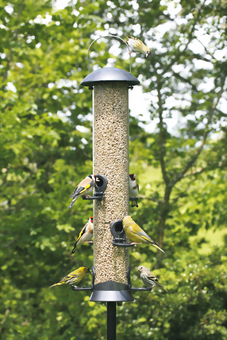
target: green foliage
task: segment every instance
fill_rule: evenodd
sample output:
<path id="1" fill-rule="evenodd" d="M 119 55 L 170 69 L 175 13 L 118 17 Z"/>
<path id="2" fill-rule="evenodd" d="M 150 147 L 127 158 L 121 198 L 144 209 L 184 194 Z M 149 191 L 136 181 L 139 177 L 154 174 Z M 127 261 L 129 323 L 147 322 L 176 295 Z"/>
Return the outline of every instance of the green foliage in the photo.
<path id="1" fill-rule="evenodd" d="M 76 237 L 92 212 L 92 203 L 78 199 L 73 209 L 66 209 L 70 202 L 69 197 L 78 182 L 92 171 L 91 92 L 79 86 L 87 73 L 87 50 L 98 30 L 117 34 L 123 37 L 131 33 L 146 42 L 152 50 L 151 57 L 145 59 L 132 53 L 132 69 L 135 76 L 140 79 L 145 92 L 151 92 L 150 116 L 154 123 L 154 132 L 148 133 L 138 125 L 138 118 L 130 117 L 130 171 L 138 175 L 141 196 L 138 209 L 130 209 L 131 215 L 156 242 L 162 242 L 167 255 L 157 256 L 156 250 L 146 246 L 138 246 L 131 251 L 132 281 L 134 287 L 143 285 L 135 269 L 142 264 L 150 268 L 169 291 L 167 295 L 157 287 L 151 292 L 135 293 L 135 301 L 118 307 L 118 339 L 132 339 L 139 335 L 144 339 L 226 339 L 226 308 L 227 304 L 226 269 L 227 254 L 222 237 L 226 232 L 226 114 L 223 109 L 227 60 L 223 57 L 226 40 L 226 5 L 224 1 L 201 2 L 181 1 L 177 17 L 168 7 L 174 2 L 147 1 L 79 1 L 60 10 L 53 8 L 50 0 L 0 2 L 1 25 L 0 66 L 1 87 L 0 92 L 0 138 L 1 142 L 0 165 L 1 246 L 0 250 L 2 282 L 0 312 L 1 316 L 0 331 L 2 340 L 25 339 L 106 339 L 106 306 L 88 301 L 90 297 L 84 292 L 73 292 L 67 287 L 48 287 L 66 274 L 82 265 L 91 267 L 93 263 L 92 247 L 86 245 L 78 249 L 74 255 L 70 254 Z M 117 57 L 108 51 L 114 39 L 104 39 L 93 45 L 90 55 L 90 67 L 104 66 L 108 63 L 129 70 L 129 63 L 126 48 Z M 220 246 L 211 246 L 208 231 L 217 233 Z M 180 117 L 175 129 L 171 132 L 166 121 L 172 117 Z M 200 30 L 210 37 L 209 48 L 203 47 L 203 41 L 199 36 Z M 82 284 L 89 285 L 92 279 L 88 275 Z M 192 43 L 202 46 L 198 52 Z"/>
<path id="2" fill-rule="evenodd" d="M 217 247 L 214 249 L 215 254 L 205 258 L 198 255 L 194 249 L 182 256 L 182 252 L 176 252 L 171 260 L 170 258 L 163 260 L 163 269 L 152 272 L 160 276 L 160 282 L 169 290 L 169 294 L 167 294 L 157 287 L 150 293 L 145 292 L 134 294 L 136 301 L 119 308 L 119 319 L 122 321 L 118 327 L 119 334 L 122 334 L 122 338 L 129 339 L 133 337 L 133 331 L 136 336 L 140 336 L 144 339 L 205 339 L 218 337 L 224 339 L 226 335 L 226 258 L 221 249 Z M 143 259 L 143 263 L 147 265 L 151 260 L 149 254 Z M 139 259 L 132 254 L 135 263 L 140 264 Z M 138 286 L 142 283 L 133 276 Z"/>

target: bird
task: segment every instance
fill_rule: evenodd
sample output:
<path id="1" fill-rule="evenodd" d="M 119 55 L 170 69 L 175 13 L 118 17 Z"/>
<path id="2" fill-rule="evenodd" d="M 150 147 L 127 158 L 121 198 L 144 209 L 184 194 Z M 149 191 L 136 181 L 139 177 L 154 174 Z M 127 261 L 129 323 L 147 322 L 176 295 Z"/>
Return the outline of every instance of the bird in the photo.
<path id="1" fill-rule="evenodd" d="M 149 269 L 144 266 L 140 266 L 136 269 L 141 272 L 140 276 L 144 284 L 148 286 L 154 286 L 155 284 L 161 287 L 164 291 L 168 292 L 164 287 L 154 275 Z"/>
<path id="2" fill-rule="evenodd" d="M 93 235 L 93 217 L 90 217 L 88 221 L 84 226 L 79 234 L 79 235 L 74 245 L 74 247 L 71 253 L 72 255 L 75 251 L 77 246 L 91 240 L 91 239 Z"/>
<path id="3" fill-rule="evenodd" d="M 152 240 L 140 226 L 136 223 L 135 223 L 131 217 L 132 216 L 125 216 L 123 219 L 123 228 L 126 234 L 131 241 L 136 242 L 133 244 L 140 243 L 149 243 L 164 253 L 165 253 L 159 246 L 159 245 Z"/>
<path id="4" fill-rule="evenodd" d="M 50 286 L 50 288 L 59 285 L 68 284 L 72 286 L 73 284 L 78 283 L 83 279 L 86 274 L 86 273 L 90 273 L 90 269 L 86 267 L 81 267 L 76 270 L 75 270 L 64 277 L 58 282 Z"/>
<path id="5" fill-rule="evenodd" d="M 129 52 L 131 55 L 132 51 L 143 53 L 147 58 L 151 53 L 151 49 L 145 45 L 142 41 L 132 36 L 127 36 L 128 41 L 123 41 L 126 42 L 128 44 L 131 49 L 131 52 Z"/>
<path id="6" fill-rule="evenodd" d="M 136 179 L 136 175 L 134 174 L 129 174 L 129 197 L 131 202 L 132 200 L 132 205 L 130 206 L 134 207 L 134 206 L 138 207 L 137 201 L 138 201 L 139 184 L 137 183 Z"/>
<path id="7" fill-rule="evenodd" d="M 94 187 L 96 179 L 96 175 L 88 175 L 86 178 L 81 181 L 75 189 L 70 197 L 70 198 L 74 198 L 73 199 L 68 208 L 71 208 L 79 196 L 86 197 L 87 197 L 87 194 L 92 191 L 93 186 Z"/>
<path id="8" fill-rule="evenodd" d="M 137 197 L 138 195 L 139 189 L 139 185 L 136 180 L 136 175 L 134 174 L 129 174 L 129 196 L 132 197 Z"/>

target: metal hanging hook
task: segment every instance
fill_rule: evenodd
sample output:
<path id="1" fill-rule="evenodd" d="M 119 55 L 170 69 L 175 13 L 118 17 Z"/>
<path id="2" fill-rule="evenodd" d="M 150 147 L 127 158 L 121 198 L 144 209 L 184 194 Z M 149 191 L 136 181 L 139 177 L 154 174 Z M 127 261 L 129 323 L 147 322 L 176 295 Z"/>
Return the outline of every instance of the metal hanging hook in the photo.
<path id="1" fill-rule="evenodd" d="M 89 51 L 92 45 L 98 40 L 102 38 L 104 38 L 108 37 L 117 39 L 123 42 L 127 47 L 129 51 L 130 61 L 130 74 L 131 72 L 131 51 L 129 46 L 126 41 L 125 41 L 119 37 L 114 35 L 109 35 L 111 34 L 103 36 L 96 38 L 98 39 L 93 40 L 91 44 L 89 45 L 87 55 L 88 68 L 88 72 L 90 73 L 89 60 Z"/>

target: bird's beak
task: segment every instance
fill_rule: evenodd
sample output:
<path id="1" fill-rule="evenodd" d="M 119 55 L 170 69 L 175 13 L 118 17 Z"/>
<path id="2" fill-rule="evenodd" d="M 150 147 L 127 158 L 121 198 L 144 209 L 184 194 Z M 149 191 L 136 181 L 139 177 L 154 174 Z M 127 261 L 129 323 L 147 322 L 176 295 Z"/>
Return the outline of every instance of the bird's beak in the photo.
<path id="1" fill-rule="evenodd" d="M 146 52 L 146 57 L 148 57 L 151 53 L 152 52 Z"/>

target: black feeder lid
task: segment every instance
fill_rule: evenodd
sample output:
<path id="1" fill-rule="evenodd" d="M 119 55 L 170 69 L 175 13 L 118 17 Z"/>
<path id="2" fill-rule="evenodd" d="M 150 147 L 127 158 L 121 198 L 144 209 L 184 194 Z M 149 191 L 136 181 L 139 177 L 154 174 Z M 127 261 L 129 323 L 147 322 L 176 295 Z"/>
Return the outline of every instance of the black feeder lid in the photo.
<path id="1" fill-rule="evenodd" d="M 105 67 L 94 71 L 87 76 L 85 78 L 81 83 L 82 86 L 92 86 L 98 84 L 96 83 L 111 82 L 123 82 L 129 85 L 129 86 L 136 85 L 140 84 L 139 80 L 134 76 L 130 73 L 122 69 L 111 67 Z"/>

